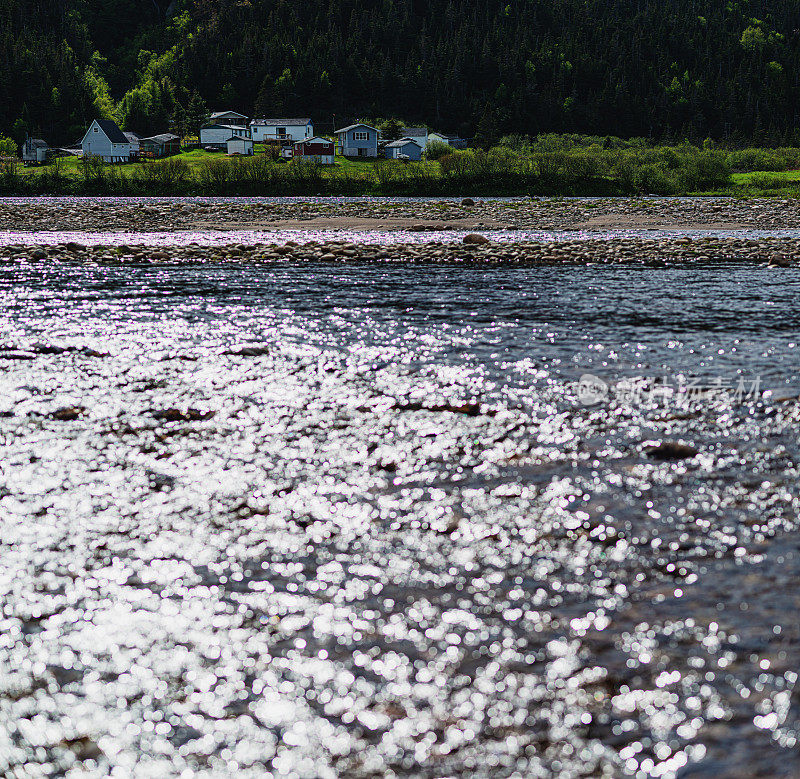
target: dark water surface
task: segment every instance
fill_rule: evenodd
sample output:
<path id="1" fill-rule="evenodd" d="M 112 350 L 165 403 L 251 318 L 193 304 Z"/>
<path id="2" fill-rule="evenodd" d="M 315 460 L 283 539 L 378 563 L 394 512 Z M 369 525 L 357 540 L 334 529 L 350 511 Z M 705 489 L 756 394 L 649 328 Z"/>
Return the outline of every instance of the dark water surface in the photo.
<path id="1" fill-rule="evenodd" d="M 4 608 L 0 649 L 0 774 L 79 771 L 90 775 L 321 776 L 798 776 L 800 597 L 798 296 L 800 273 L 735 264 L 655 268 L 283 263 L 269 265 L 9 266 L 0 267 L 0 595 Z M 678 452 L 650 447 L 675 440 L 692 448 Z"/>

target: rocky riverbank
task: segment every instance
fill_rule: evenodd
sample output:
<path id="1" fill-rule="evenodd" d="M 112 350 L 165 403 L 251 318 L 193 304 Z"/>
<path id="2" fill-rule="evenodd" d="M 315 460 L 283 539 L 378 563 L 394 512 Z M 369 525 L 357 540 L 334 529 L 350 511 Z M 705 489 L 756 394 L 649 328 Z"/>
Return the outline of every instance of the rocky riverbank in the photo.
<path id="1" fill-rule="evenodd" d="M 552 263 L 578 264 L 613 263 L 658 267 L 681 262 L 752 262 L 774 267 L 788 267 L 800 260 L 800 239 L 790 238 L 685 237 L 657 238 L 628 237 L 607 239 L 596 238 L 554 241 L 494 242 L 480 234 L 469 234 L 460 241 L 386 244 L 362 243 L 339 240 L 271 243 L 204 245 L 195 242 L 182 245 L 83 244 L 78 242 L 13 244 L 0 247 L 0 262 L 90 262 L 97 263 L 209 261 L 214 262 L 231 261 L 253 263 L 291 260 L 333 262 L 348 261 L 375 262 L 401 260 L 411 262 Z"/>
<path id="2" fill-rule="evenodd" d="M 113 231 L 163 231 L 209 229 L 271 229 L 293 227 L 321 229 L 338 226 L 353 229 L 530 229 L 539 230 L 670 229 L 765 229 L 800 228 L 800 200 L 737 200 L 729 198 L 596 198 L 578 199 L 548 198 L 482 199 L 406 201 L 388 198 L 358 201 L 330 199 L 301 201 L 261 200 L 234 198 L 214 200 L 175 199 L 59 198 L 0 199 L 0 230 Z"/>

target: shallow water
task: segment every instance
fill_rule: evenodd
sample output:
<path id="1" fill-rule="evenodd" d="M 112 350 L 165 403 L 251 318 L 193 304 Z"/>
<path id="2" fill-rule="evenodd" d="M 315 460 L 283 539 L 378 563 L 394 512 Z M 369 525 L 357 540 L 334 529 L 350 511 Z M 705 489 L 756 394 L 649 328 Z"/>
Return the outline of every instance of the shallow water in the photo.
<path id="1" fill-rule="evenodd" d="M 89 246 L 100 245 L 144 245 L 152 247 L 187 246 L 209 246 L 269 244 L 282 244 L 288 241 L 305 242 L 341 241 L 372 245 L 427 244 L 432 242 L 459 243 L 470 230 L 354 230 L 332 229 L 307 230 L 277 229 L 271 230 L 188 230 L 165 232 L 116 231 L 112 232 L 88 231 L 0 231 L 0 247 L 11 245 L 56 245 L 68 242 L 74 242 Z M 606 230 L 588 231 L 482 230 L 476 231 L 499 243 L 522 242 L 554 242 L 584 240 L 645 239 L 666 239 L 675 237 L 756 239 L 767 238 L 800 239 L 800 229 L 770 230 L 749 229 L 727 230 L 703 230 L 687 228 L 682 230 Z"/>
<path id="2" fill-rule="evenodd" d="M 194 772 L 202 775 L 361 776 L 797 776 L 800 573 L 797 481 L 798 277 L 735 264 L 635 269 L 620 267 L 503 267 L 281 262 L 271 265 L 5 266 L 0 269 L 0 401 L 3 636 L 0 672 L 0 774 L 25 765 L 146 776 Z M 699 454 L 684 460 L 656 460 L 646 448 L 664 439 L 690 443 Z M 599 397 L 580 392 L 585 373 L 605 383 Z"/>

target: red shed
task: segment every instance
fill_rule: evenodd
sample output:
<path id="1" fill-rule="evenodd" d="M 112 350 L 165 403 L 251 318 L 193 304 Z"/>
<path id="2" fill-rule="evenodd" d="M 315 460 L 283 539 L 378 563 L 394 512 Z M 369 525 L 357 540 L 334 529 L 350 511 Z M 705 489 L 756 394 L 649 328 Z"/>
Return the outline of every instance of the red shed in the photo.
<path id="1" fill-rule="evenodd" d="M 317 136 L 293 143 L 293 157 L 307 161 L 322 164 L 334 164 L 334 141 Z"/>

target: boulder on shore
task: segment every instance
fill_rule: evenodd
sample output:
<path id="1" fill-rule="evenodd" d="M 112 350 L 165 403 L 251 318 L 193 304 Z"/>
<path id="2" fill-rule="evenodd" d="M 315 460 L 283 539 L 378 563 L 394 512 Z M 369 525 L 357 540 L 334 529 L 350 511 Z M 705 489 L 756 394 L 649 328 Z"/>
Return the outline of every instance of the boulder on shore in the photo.
<path id="1" fill-rule="evenodd" d="M 463 242 L 465 244 L 486 244 L 490 243 L 489 239 L 486 236 L 476 233 L 464 235 Z"/>

